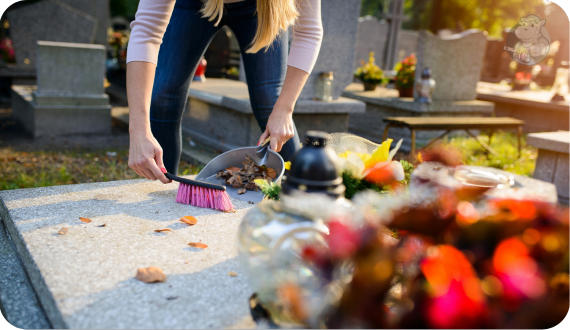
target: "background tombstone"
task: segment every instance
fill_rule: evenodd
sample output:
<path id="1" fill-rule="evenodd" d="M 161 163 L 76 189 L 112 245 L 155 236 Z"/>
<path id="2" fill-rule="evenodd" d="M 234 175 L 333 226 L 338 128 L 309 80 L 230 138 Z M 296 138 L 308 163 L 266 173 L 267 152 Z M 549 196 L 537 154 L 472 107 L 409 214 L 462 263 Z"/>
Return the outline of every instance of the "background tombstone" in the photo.
<path id="1" fill-rule="evenodd" d="M 418 40 L 417 53 L 417 66 L 415 80 L 420 81 L 423 68 L 428 67 L 432 70 L 432 77 L 436 82 L 436 87 L 432 97 L 434 101 L 470 101 L 476 98 L 476 87 L 481 75 L 486 45 L 486 36 L 479 30 L 471 29 L 458 34 L 444 37 L 438 37 L 426 30 L 420 31 Z"/>
<path id="2" fill-rule="evenodd" d="M 376 18 L 372 16 L 365 16 L 358 19 L 357 37 L 356 46 L 356 51 L 353 68 L 355 71 L 356 68 L 361 66 L 361 61 L 368 61 L 369 52 L 373 51 L 375 54 L 376 61 L 380 66 L 380 60 L 383 56 L 387 37 L 388 25 L 385 21 L 380 21 Z"/>
<path id="3" fill-rule="evenodd" d="M 315 66 L 307 81 L 307 82 L 299 97 L 300 100 L 310 100 L 314 98 L 319 75 L 322 72 L 333 71 L 334 75 L 333 89 L 332 94 L 334 99 L 338 99 L 341 95 L 345 87 L 351 83 L 353 78 L 353 66 L 355 53 L 356 39 L 361 0 L 327 0 L 323 2 L 321 10 L 324 33 L 323 39 L 319 55 Z"/>
<path id="4" fill-rule="evenodd" d="M 7 14 L 10 24 L 12 37 L 16 56 L 16 69 L 21 69 L 34 71 L 36 67 L 36 43 L 38 40 L 81 43 L 93 43 L 97 26 L 97 20 L 93 17 L 86 14 L 57 0 L 44 0 L 39 2 L 9 11 Z"/>
<path id="5" fill-rule="evenodd" d="M 104 92 L 105 58 L 105 49 L 104 45 L 79 44 L 43 41 L 39 41 L 37 45 L 38 50 L 37 73 L 38 87 L 12 85 L 12 105 L 14 118 L 22 123 L 26 131 L 36 138 L 41 137 L 74 134 L 111 134 L 111 108 L 108 97 Z"/>
<path id="6" fill-rule="evenodd" d="M 97 20 L 97 27 L 93 43 L 108 46 L 108 29 L 110 26 L 109 0 L 58 0 L 80 11 L 85 14 L 89 15 Z"/>

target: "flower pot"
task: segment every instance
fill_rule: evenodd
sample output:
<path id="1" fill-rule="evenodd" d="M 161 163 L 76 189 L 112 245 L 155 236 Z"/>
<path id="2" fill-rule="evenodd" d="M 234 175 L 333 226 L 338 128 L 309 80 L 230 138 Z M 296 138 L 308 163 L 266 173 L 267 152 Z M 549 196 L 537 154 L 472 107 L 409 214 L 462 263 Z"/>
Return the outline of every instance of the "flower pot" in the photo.
<path id="1" fill-rule="evenodd" d="M 373 91 L 377 88 L 378 84 L 378 83 L 363 82 L 364 87 L 364 91 Z"/>
<path id="2" fill-rule="evenodd" d="M 413 87 L 403 88 L 399 86 L 397 86 L 397 90 L 399 91 L 399 97 L 403 98 L 404 97 L 413 97 L 413 91 L 414 91 Z"/>

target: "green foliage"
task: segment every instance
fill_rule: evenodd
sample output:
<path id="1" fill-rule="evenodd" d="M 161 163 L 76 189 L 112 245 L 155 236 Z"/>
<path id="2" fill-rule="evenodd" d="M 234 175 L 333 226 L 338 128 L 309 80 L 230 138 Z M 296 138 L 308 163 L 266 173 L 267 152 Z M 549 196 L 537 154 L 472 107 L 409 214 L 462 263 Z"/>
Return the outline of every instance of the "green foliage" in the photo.
<path id="1" fill-rule="evenodd" d="M 524 136 L 522 142 L 523 146 L 520 159 L 517 156 L 517 138 L 516 134 L 509 132 L 498 132 L 492 136 L 490 147 L 497 152 L 498 157 L 488 153 L 477 141 L 470 137 L 456 137 L 449 140 L 450 144 L 460 149 L 462 153 L 463 162 L 468 165 L 472 165 L 492 167 L 507 171 L 516 174 L 532 177 L 535 168 L 536 158 L 538 153 L 537 149 L 526 144 Z M 488 135 L 481 134 L 480 137 L 484 142 L 488 143 Z"/>
<path id="2" fill-rule="evenodd" d="M 380 67 L 375 64 L 374 52 L 369 52 L 369 59 L 367 63 L 362 62 L 361 65 L 363 65 L 355 70 L 354 76 L 359 79 L 363 82 L 372 83 L 378 84 L 382 82 L 384 76 L 383 71 Z"/>
<path id="3" fill-rule="evenodd" d="M 262 179 L 259 179 L 255 180 L 256 185 L 260 188 L 263 194 L 269 199 L 278 201 L 279 199 L 279 195 L 281 191 L 281 186 L 276 184 L 275 182 L 269 182 L 266 180 Z"/>
<path id="4" fill-rule="evenodd" d="M 137 8 L 140 0 L 110 0 L 109 4 L 110 12 L 110 16 L 113 17 L 117 16 L 121 16 L 125 17 L 129 19 L 134 19 Z"/>

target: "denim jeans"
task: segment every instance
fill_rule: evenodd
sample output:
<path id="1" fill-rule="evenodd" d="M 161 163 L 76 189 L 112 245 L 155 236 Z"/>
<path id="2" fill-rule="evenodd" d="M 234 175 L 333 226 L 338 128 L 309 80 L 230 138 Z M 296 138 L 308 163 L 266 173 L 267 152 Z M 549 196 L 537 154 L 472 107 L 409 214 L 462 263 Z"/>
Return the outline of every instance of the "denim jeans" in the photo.
<path id="1" fill-rule="evenodd" d="M 150 110 L 151 131 L 163 149 L 163 159 L 166 169 L 171 173 L 177 174 L 181 151 L 182 140 L 181 129 L 181 121 L 187 98 L 188 90 L 199 61 L 216 32 L 224 25 L 228 26 L 234 33 L 240 46 L 253 113 L 262 131 L 266 128 L 267 122 L 282 88 L 285 76 L 288 51 L 288 35 L 284 34 L 275 40 L 267 51 L 261 50 L 254 54 L 244 53 L 252 42 L 257 29 L 256 0 L 248 0 L 224 5 L 223 18 L 218 26 L 214 26 L 214 22 L 202 17 L 200 10 L 202 6 L 202 0 L 177 0 L 159 52 Z M 298 134 L 295 129 L 295 136 L 284 145 L 280 154 L 287 162 L 300 147 Z"/>

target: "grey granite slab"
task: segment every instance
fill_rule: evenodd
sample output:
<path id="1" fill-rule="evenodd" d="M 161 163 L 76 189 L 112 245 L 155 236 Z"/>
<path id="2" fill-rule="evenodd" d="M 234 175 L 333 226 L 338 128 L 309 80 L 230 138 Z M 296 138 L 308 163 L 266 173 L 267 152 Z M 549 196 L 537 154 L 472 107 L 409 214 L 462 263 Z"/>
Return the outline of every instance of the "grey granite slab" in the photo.
<path id="1" fill-rule="evenodd" d="M 528 134 L 527 140 L 527 144 L 531 145 L 540 149 L 552 151 L 560 153 L 569 154 L 570 152 L 570 132 L 566 131 L 559 131 L 555 132 L 534 133 Z"/>
<path id="2" fill-rule="evenodd" d="M 10 24 L 11 35 L 14 42 L 14 46 L 16 57 L 17 67 L 23 69 L 34 69 L 36 66 L 36 44 L 37 40 L 50 41 L 84 43 L 93 43 L 98 23 L 95 18 L 57 0 L 43 0 L 8 12 L 7 14 Z"/>
<path id="3" fill-rule="evenodd" d="M 51 327 L 41 307 L 17 253 L 13 244 L 8 235 L 1 219 L 0 220 L 0 309 L 3 315 L 10 324 L 18 328 L 35 329 L 51 328 Z"/>
<path id="4" fill-rule="evenodd" d="M 252 292 L 237 262 L 237 230 L 242 218 L 252 205 L 239 201 L 233 201 L 237 213 L 227 213 L 175 203 L 178 184 L 165 185 L 144 180 L 121 181 L 15 190 L 0 192 L 0 214 L 14 242 L 44 309 L 54 327 L 85 328 L 217 328 L 228 327 L 247 328 L 255 326 L 249 311 L 248 299 Z M 146 284 L 134 279 L 138 267 L 160 266 L 168 277 L 164 283 Z M 192 214 L 199 221 L 196 226 L 188 226 L 179 222 L 179 217 Z M 188 243 L 198 241 L 208 244 L 208 248 L 201 250 L 189 247 Z M 154 233 L 155 229 L 171 228 L 171 233 Z M 63 227 L 70 228 L 67 235 L 56 234 Z M 89 224 L 79 221 L 79 216 L 93 219 Z M 237 271 L 238 277 L 228 276 L 229 271 Z"/>

